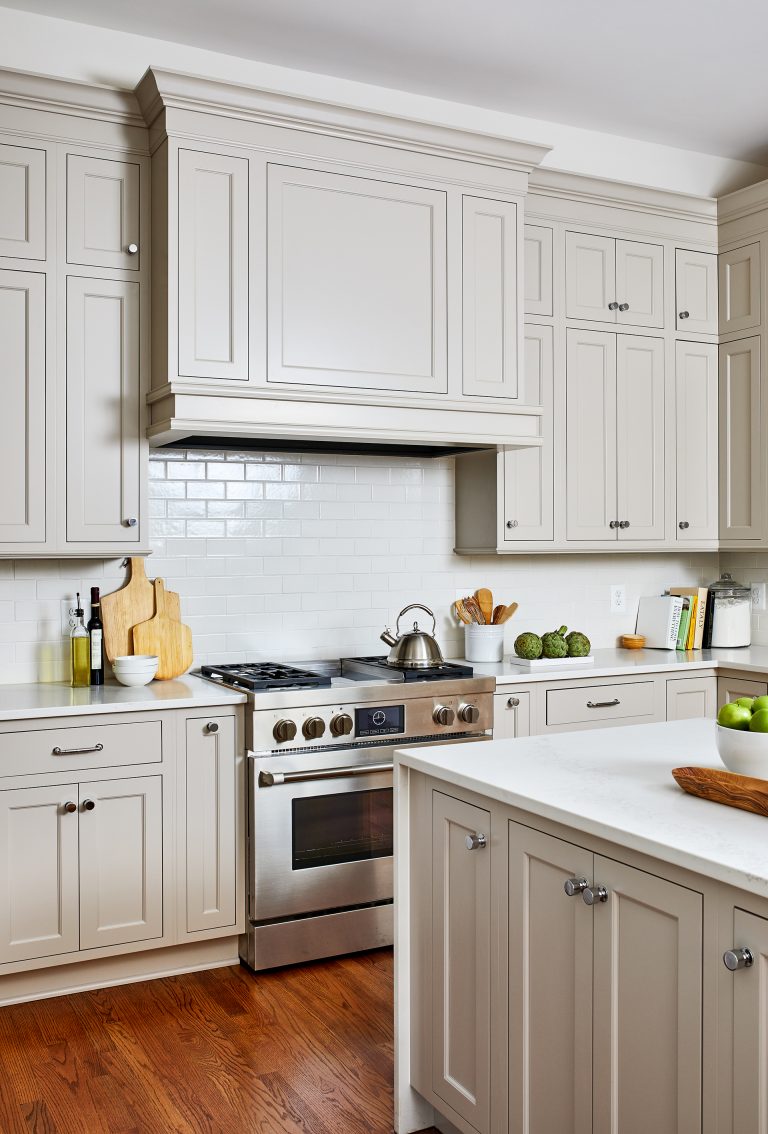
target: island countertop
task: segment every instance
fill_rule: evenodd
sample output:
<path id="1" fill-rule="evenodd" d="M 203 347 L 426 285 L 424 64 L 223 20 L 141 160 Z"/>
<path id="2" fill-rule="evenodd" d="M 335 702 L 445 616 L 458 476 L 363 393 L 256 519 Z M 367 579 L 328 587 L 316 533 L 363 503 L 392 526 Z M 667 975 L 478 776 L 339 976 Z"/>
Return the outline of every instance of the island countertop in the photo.
<path id="1" fill-rule="evenodd" d="M 679 766 L 707 766 L 724 770 L 716 748 L 714 720 L 676 721 L 495 741 L 398 750 L 394 759 L 399 763 L 485 797 L 649 855 L 768 898 L 768 818 L 687 795 L 675 784 L 670 771 Z"/>

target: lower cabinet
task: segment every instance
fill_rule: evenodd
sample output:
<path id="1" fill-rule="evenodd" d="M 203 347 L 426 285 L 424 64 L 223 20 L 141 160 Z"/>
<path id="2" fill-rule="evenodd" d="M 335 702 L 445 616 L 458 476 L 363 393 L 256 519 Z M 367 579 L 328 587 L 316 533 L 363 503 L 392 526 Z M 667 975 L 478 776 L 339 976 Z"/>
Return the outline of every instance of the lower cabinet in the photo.
<path id="1" fill-rule="evenodd" d="M 530 735 L 530 708 L 531 694 L 527 691 L 506 692 L 494 694 L 494 739 L 504 739 L 526 737 Z"/>
<path id="2" fill-rule="evenodd" d="M 736 700 L 741 697 L 753 697 L 768 695 L 768 683 L 735 677 L 719 677 L 717 681 L 717 702 L 718 708 L 729 702 Z"/>
<path id="3" fill-rule="evenodd" d="M 737 908 L 733 911 L 733 944 L 735 949 L 748 949 L 750 959 L 742 968 L 733 971 L 732 1020 L 723 1026 L 730 1027 L 732 1061 L 729 1070 L 732 1086 L 732 1134 L 762 1134 L 768 1127 L 768 1013 L 768 920 Z"/>
<path id="4" fill-rule="evenodd" d="M 713 677 L 707 678 L 686 678 L 666 680 L 667 700 L 667 721 L 700 718 L 714 718 L 716 714 L 717 686 L 717 679 Z"/>

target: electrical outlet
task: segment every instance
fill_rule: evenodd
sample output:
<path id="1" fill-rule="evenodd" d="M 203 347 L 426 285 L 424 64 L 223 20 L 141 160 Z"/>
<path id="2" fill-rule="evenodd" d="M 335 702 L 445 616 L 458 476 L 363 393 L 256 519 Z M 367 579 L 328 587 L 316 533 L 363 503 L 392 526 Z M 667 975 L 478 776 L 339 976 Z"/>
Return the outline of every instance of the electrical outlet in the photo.
<path id="1" fill-rule="evenodd" d="M 76 607 L 76 599 L 73 594 L 72 596 L 61 600 L 60 605 L 61 627 L 62 634 L 66 637 L 69 636 L 71 629 L 74 624 L 74 617 L 70 612 Z"/>
<path id="2" fill-rule="evenodd" d="M 626 588 L 624 584 L 612 584 L 610 587 L 610 613 L 624 613 L 626 610 Z"/>
<path id="3" fill-rule="evenodd" d="M 751 591 L 751 606 L 754 611 L 762 611 L 766 610 L 766 582 L 750 583 Z"/>

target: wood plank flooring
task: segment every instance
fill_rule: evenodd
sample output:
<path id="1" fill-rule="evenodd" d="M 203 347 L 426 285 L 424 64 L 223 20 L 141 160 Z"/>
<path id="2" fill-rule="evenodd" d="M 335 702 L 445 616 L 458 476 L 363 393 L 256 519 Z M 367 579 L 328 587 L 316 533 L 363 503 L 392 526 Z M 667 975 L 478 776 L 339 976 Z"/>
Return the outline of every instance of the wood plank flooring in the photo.
<path id="1" fill-rule="evenodd" d="M 381 950 L 257 975 L 234 967 L 0 1008 L 0 1131 L 4 1134 L 316 1134 L 390 1134 L 392 1128 L 393 1078 L 392 951 Z"/>

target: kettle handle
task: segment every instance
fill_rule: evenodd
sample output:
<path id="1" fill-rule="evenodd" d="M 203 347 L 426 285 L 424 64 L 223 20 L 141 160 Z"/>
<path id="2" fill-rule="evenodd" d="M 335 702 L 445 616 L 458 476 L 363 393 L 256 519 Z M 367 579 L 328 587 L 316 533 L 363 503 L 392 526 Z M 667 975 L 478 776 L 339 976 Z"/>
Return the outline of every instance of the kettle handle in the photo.
<path id="1" fill-rule="evenodd" d="M 436 619 L 434 613 L 428 608 L 422 604 L 418 603 L 411 604 L 402 609 L 397 619 L 396 628 L 396 632 L 399 637 L 400 632 L 399 627 L 400 618 L 408 611 L 414 609 L 421 609 L 432 617 L 433 625 L 432 635 L 434 636 L 436 632 Z"/>

